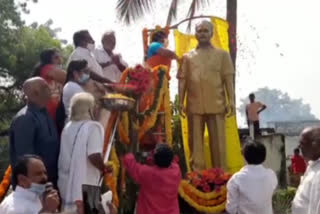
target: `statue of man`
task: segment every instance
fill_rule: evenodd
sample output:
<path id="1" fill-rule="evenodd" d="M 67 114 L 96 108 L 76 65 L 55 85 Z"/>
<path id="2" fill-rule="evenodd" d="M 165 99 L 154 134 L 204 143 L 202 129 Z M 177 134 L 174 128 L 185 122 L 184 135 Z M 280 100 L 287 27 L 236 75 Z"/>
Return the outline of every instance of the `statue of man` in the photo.
<path id="1" fill-rule="evenodd" d="M 196 25 L 196 38 L 198 41 L 198 47 L 185 55 L 178 74 L 179 84 L 179 91 L 180 111 L 183 116 L 186 113 L 188 117 L 189 136 L 192 164 L 193 169 L 197 169 L 201 170 L 206 168 L 205 164 L 203 144 L 205 125 L 207 125 L 209 136 L 212 163 L 213 167 L 218 167 L 227 170 L 226 162 L 225 135 L 225 115 L 231 116 L 235 113 L 234 96 L 234 68 L 230 56 L 227 52 L 214 47 L 210 41 L 213 36 L 213 26 L 211 22 L 207 21 L 202 21 Z M 184 101 L 186 95 L 187 100 L 186 109 L 184 106 Z"/>

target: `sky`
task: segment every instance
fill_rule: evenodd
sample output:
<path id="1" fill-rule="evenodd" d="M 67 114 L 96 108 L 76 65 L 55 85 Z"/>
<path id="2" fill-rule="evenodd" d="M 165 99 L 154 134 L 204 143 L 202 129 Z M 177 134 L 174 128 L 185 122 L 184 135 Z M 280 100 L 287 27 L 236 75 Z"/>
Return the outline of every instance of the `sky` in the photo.
<path id="1" fill-rule="evenodd" d="M 310 104 L 313 113 L 320 119 L 320 100 L 317 93 L 320 89 L 320 74 L 319 70 L 320 48 L 320 30 L 317 26 L 320 19 L 320 0 L 238 0 L 238 51 L 236 85 L 237 100 L 262 87 L 276 88 L 288 93 L 291 98 L 302 98 L 305 103 Z M 54 22 L 53 26 L 62 28 L 62 31 L 58 34 L 59 38 L 72 42 L 72 36 L 75 31 L 82 29 L 88 29 L 99 45 L 102 33 L 111 29 L 116 32 L 117 40 L 117 45 L 116 49 L 131 66 L 143 61 L 142 31 L 143 27 L 152 28 L 158 24 L 163 26 L 166 21 L 169 0 L 159 0 L 154 4 L 153 11 L 129 26 L 122 23 L 117 19 L 116 0 L 39 0 L 37 4 L 30 4 L 29 8 L 31 12 L 27 15 L 23 15 L 23 19 L 29 24 L 34 22 L 43 23 L 50 19 Z M 212 15 L 225 18 L 226 10 L 226 0 L 212 0 L 210 6 L 199 10 L 196 15 Z M 190 0 L 184 0 L 178 11 L 178 21 L 186 16 Z M 177 93 L 177 79 L 172 78 L 170 88 L 172 96 Z M 170 37 L 170 48 L 174 49 L 173 37 Z M 240 117 L 239 125 L 244 123 Z M 185 31 L 183 25 L 180 31 Z M 172 76 L 175 76 L 174 70 Z"/>

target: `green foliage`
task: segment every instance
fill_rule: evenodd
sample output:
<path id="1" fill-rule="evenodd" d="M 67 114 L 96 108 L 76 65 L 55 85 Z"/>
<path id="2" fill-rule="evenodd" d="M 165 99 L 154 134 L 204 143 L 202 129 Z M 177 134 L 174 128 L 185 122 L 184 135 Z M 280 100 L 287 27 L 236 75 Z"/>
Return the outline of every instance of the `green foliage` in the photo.
<path id="1" fill-rule="evenodd" d="M 1 122 L 3 122 L 11 119 L 12 117 L 23 104 L 21 89 L 22 84 L 32 73 L 36 64 L 39 60 L 39 55 L 45 48 L 56 48 L 61 50 L 63 56 L 67 56 L 72 50 L 71 46 L 62 47 L 61 41 L 56 37 L 56 33 L 61 29 L 51 29 L 52 21 L 51 19 L 42 25 L 34 24 L 30 26 L 26 26 L 21 19 L 18 10 L 18 6 L 15 5 L 13 0 L 0 0 L 1 4 L 0 15 L 0 91 L 0 100 L 1 98 L 0 108 Z M 26 9 L 26 5 L 24 4 L 19 6 L 22 8 Z M 4 129 L 0 129 L 0 132 Z"/>
<path id="2" fill-rule="evenodd" d="M 34 24 L 28 27 L 21 19 L 19 10 L 25 13 L 28 13 L 27 2 L 37 2 L 34 0 L 21 1 L 17 6 L 14 0 L 0 0 L 0 85 L 0 141 L 0 179 L 3 171 L 8 166 L 8 138 L 7 138 L 9 126 L 13 117 L 24 104 L 23 94 L 21 91 L 22 84 L 33 72 L 35 66 L 39 60 L 39 54 L 46 48 L 56 48 L 60 50 L 65 58 L 71 53 L 73 47 L 69 46 L 64 47 L 61 41 L 56 37 L 56 33 L 61 29 L 51 29 L 52 19 L 42 25 Z"/>
<path id="3" fill-rule="evenodd" d="M 266 122 L 275 121 L 294 121 L 309 120 L 313 120 L 318 119 L 311 113 L 311 109 L 309 104 L 305 104 L 302 99 L 292 99 L 288 94 L 277 89 L 270 89 L 267 87 L 263 87 L 265 88 L 261 88 L 254 92 L 257 101 L 263 102 L 267 107 L 267 109 L 261 113 L 260 121 L 263 127 L 268 123 Z M 242 116 L 245 117 L 245 105 L 249 102 L 248 97 L 241 98 L 241 104 L 238 109 Z"/>
<path id="4" fill-rule="evenodd" d="M 273 205 L 274 213 L 279 214 L 291 214 L 291 204 L 294 198 L 296 191 L 296 189 L 294 188 L 289 188 L 287 189 L 280 189 L 276 191 L 273 197 Z"/>

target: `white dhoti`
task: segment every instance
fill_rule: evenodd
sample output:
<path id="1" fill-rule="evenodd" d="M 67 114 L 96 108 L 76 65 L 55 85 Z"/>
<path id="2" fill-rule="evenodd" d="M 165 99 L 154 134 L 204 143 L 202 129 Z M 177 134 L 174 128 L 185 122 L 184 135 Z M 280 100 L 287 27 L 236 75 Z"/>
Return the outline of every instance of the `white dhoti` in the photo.
<path id="1" fill-rule="evenodd" d="M 91 164 L 88 158 L 89 154 L 102 153 L 104 133 L 103 127 L 98 122 L 90 121 L 80 121 L 74 122 L 72 121 L 67 123 L 61 135 L 61 144 L 58 165 L 58 186 L 62 202 L 63 211 L 72 211 L 76 210 L 76 201 L 82 201 L 82 184 L 99 185 L 100 171 Z"/>

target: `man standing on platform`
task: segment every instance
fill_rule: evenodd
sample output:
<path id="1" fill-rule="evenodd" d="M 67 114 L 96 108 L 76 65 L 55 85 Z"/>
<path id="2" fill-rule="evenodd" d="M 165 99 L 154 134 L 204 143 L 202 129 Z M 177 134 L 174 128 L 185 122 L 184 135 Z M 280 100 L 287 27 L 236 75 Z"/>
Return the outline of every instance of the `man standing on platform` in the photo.
<path id="1" fill-rule="evenodd" d="M 105 33 L 104 33 L 101 40 L 102 44 L 102 48 L 100 49 L 96 49 L 94 52 L 95 57 L 97 61 L 103 69 L 103 73 L 105 77 L 115 82 L 119 82 L 121 75 L 122 71 L 124 71 L 128 65 L 127 64 L 127 63 L 123 61 L 122 56 L 119 54 L 114 54 L 114 50 L 116 45 L 116 39 L 114 31 L 109 31 Z"/>
<path id="2" fill-rule="evenodd" d="M 93 53 L 95 49 L 95 42 L 90 34 L 87 30 L 82 30 L 77 32 L 73 36 L 73 40 L 75 47 L 75 49 L 71 55 L 70 54 L 68 65 L 71 61 L 86 60 L 88 63 L 88 68 L 93 72 L 89 72 L 90 78 L 95 81 L 89 81 L 86 85 L 86 91 L 90 92 L 96 99 L 97 102 L 100 97 L 105 96 L 106 89 L 99 83 L 106 83 L 113 82 L 106 78 L 103 74 L 103 70 L 97 61 Z M 110 112 L 103 108 L 101 106 L 99 102 L 96 103 L 95 118 L 103 125 L 104 129 L 107 125 L 110 113 Z"/>
<path id="3" fill-rule="evenodd" d="M 53 121 L 46 110 L 46 106 L 50 99 L 50 90 L 48 85 L 45 80 L 39 77 L 27 79 L 23 85 L 23 91 L 27 98 L 27 105 L 17 113 L 16 117 L 14 118 L 10 128 L 10 163 L 13 168 L 16 164 L 18 159 L 25 154 L 33 154 L 41 157 L 46 167 L 48 174 L 48 180 L 53 183 L 56 188 L 57 182 L 58 159 L 60 144 L 56 128 Z M 15 188 L 16 184 L 13 179 L 13 187 Z"/>
<path id="4" fill-rule="evenodd" d="M 179 83 L 179 91 L 180 109 L 181 113 L 187 113 L 191 144 L 193 167 L 195 169 L 205 169 L 204 151 L 203 147 L 204 141 L 203 139 L 205 123 L 208 127 L 213 167 L 220 167 L 227 170 L 226 161 L 225 138 L 225 117 L 227 112 L 230 116 L 235 114 L 234 95 L 234 68 L 229 54 L 222 50 L 215 48 L 210 41 L 213 35 L 213 26 L 211 22 L 207 21 L 203 21 L 196 25 L 196 37 L 198 41 L 198 47 L 185 55 L 178 75 Z M 185 95 L 187 99 L 186 109 L 185 110 L 184 103 Z"/>
<path id="5" fill-rule="evenodd" d="M 255 101 L 255 96 L 252 92 L 249 96 L 250 104 L 249 103 L 246 107 L 246 113 L 249 131 L 251 136 L 252 134 L 254 138 L 255 137 L 258 135 L 260 135 L 260 129 L 259 114 L 267 108 L 266 105 L 260 102 Z M 252 128 L 250 127 L 253 127 L 253 130 L 251 131 Z"/>

